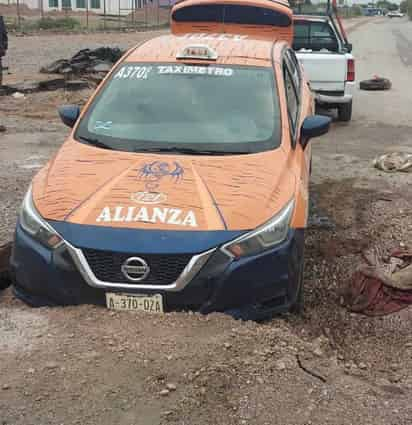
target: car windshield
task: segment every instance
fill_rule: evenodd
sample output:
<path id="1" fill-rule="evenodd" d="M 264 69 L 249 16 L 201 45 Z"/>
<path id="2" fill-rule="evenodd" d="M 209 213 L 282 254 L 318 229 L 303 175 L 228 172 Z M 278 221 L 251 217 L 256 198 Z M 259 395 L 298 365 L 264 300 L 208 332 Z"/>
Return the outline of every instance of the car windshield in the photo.
<path id="1" fill-rule="evenodd" d="M 151 64 L 128 63 L 122 65 L 114 71 L 111 77 L 94 101 L 81 121 L 75 136 L 78 141 L 112 149 L 133 152 L 150 151 L 200 154 L 213 153 L 250 153 L 273 149 L 280 145 L 280 116 L 277 90 L 272 68 L 258 67 L 234 67 L 209 65 Z"/>

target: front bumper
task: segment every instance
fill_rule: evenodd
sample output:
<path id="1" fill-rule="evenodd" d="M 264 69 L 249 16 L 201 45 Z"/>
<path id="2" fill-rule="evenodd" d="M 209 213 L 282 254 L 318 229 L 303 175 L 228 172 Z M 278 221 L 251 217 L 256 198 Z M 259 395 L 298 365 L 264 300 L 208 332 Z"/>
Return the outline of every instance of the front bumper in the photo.
<path id="1" fill-rule="evenodd" d="M 137 285 L 128 289 L 96 287 L 91 286 L 69 252 L 69 243 L 62 245 L 54 251 L 48 250 L 28 236 L 18 223 L 16 230 L 15 239 L 11 260 L 12 276 L 16 295 L 32 306 L 92 304 L 105 305 L 105 292 L 122 292 L 144 294 L 162 294 L 166 311 L 179 310 L 194 310 L 205 314 L 216 311 L 230 314 L 237 318 L 258 320 L 289 309 L 296 300 L 300 282 L 303 260 L 304 230 L 291 230 L 286 241 L 280 245 L 259 255 L 234 261 L 218 249 L 214 250 L 208 257 L 206 262 L 186 284 L 179 289 L 145 289 Z M 191 238 L 196 238 L 196 232 L 192 232 Z M 82 246 L 75 246 L 81 250 Z"/>

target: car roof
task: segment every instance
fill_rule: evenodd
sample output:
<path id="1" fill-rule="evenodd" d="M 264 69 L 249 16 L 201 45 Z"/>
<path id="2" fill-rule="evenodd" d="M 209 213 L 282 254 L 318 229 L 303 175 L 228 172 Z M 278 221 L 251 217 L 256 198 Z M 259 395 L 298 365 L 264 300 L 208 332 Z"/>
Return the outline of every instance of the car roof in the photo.
<path id="1" fill-rule="evenodd" d="M 221 64 L 245 65 L 252 66 L 264 66 L 268 67 L 272 66 L 272 56 L 274 61 L 278 62 L 283 48 L 287 43 L 283 41 L 274 41 L 266 39 L 254 39 L 244 35 L 220 34 L 192 33 L 194 34 L 176 35 L 170 34 L 154 38 L 143 43 L 131 51 L 129 55 L 125 58 L 124 62 L 152 62 L 185 63 L 175 57 L 186 47 L 202 45 L 206 45 L 215 50 L 218 56 L 217 60 L 211 62 Z M 209 63 L 212 61 L 198 61 L 191 59 L 191 63 Z"/>

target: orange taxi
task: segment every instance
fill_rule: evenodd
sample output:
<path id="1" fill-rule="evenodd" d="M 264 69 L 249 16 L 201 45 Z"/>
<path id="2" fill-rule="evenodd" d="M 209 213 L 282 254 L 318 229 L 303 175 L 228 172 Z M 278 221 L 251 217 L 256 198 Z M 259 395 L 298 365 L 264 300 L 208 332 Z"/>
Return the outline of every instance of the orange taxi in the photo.
<path id="1" fill-rule="evenodd" d="M 111 71 L 81 112 L 78 106 L 66 106 L 59 109 L 63 122 L 72 128 L 72 132 L 58 152 L 34 178 L 24 200 L 18 222 L 11 262 L 15 294 L 31 305 L 101 304 L 113 309 L 158 312 L 174 310 L 221 311 L 243 319 L 261 319 L 281 311 L 302 309 L 304 236 L 309 206 L 308 188 L 311 165 L 310 139 L 328 132 L 331 119 L 314 114 L 314 102 L 301 68 L 291 47 L 292 13 L 286 3 L 267 0 L 188 0 L 176 4 L 172 13 L 172 33 L 145 42 L 129 51 Z"/>

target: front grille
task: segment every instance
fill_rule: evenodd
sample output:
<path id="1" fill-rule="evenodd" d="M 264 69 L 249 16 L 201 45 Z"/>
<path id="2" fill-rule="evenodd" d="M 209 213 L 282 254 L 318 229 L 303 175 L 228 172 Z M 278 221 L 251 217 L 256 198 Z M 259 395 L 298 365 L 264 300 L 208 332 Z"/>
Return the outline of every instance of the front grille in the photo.
<path id="1" fill-rule="evenodd" d="M 96 277 L 101 281 L 113 283 L 121 283 L 141 285 L 168 285 L 175 282 L 191 259 L 192 255 L 184 254 L 135 254 L 89 249 L 83 249 L 82 251 L 91 269 Z M 137 282 L 131 282 L 122 274 L 121 267 L 126 260 L 131 257 L 139 257 L 145 260 L 150 268 L 150 272 L 144 280 Z"/>

